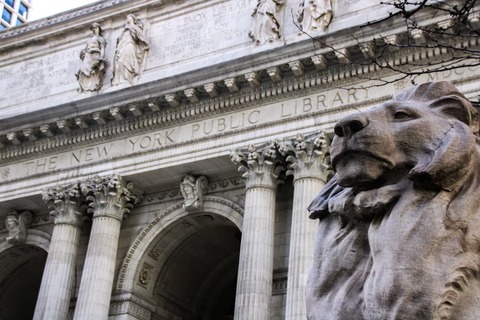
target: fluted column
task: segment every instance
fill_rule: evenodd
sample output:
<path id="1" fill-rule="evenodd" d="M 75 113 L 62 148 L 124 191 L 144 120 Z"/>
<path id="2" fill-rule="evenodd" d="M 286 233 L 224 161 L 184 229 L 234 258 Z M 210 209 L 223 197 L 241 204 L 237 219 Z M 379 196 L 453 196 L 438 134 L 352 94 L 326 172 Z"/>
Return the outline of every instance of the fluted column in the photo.
<path id="1" fill-rule="evenodd" d="M 78 184 L 51 189 L 43 194 L 44 201 L 47 202 L 52 210 L 51 213 L 55 218 L 53 231 L 47 259 L 34 315 L 34 320 L 62 320 L 67 318 L 68 311 L 73 289 L 75 268 L 81 228 L 82 218 L 80 211 L 82 200 Z"/>
<path id="2" fill-rule="evenodd" d="M 93 214 L 92 228 L 82 275 L 78 298 L 73 319 L 80 320 L 104 320 L 108 318 L 109 308 L 113 283 L 118 242 L 122 218 L 130 209 L 133 205 L 139 202 L 139 196 L 132 191 L 133 185 L 125 183 L 120 176 L 102 178 L 100 177 L 82 185 L 82 191 L 87 197 L 86 199 Z"/>
<path id="3" fill-rule="evenodd" d="M 324 134 L 321 133 L 307 140 L 302 135 L 298 135 L 291 144 L 282 145 L 281 151 L 286 155 L 289 168 L 286 175 L 294 175 L 294 193 L 290 242 L 287 286 L 286 309 L 286 320 L 307 320 L 306 312 L 305 295 L 307 276 L 313 261 L 313 247 L 316 229 L 318 222 L 308 219 L 307 207 L 315 196 L 324 185 L 333 172 L 329 170 L 329 147 Z"/>
<path id="4" fill-rule="evenodd" d="M 247 153 L 234 153 L 231 160 L 238 165 L 243 174 L 246 184 L 246 193 L 239 264 L 235 309 L 234 315 L 236 320 L 262 320 L 269 319 L 270 308 L 272 293 L 273 269 L 275 202 L 278 178 L 282 168 L 277 157 L 278 146 L 274 142 L 259 153 L 252 145 Z"/>

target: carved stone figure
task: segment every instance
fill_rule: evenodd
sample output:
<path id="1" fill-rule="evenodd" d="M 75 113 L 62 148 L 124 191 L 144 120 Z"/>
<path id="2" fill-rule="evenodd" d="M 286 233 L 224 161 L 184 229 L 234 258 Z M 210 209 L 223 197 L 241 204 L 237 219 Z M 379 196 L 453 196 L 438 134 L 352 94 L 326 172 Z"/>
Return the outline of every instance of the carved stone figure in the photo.
<path id="1" fill-rule="evenodd" d="M 146 53 L 149 49 L 149 44 L 145 37 L 143 27 L 143 23 L 132 14 L 127 15 L 127 21 L 121 34 L 117 40 L 117 45 L 114 57 L 113 66 L 113 72 L 112 85 L 117 85 L 123 82 L 129 82 L 130 84 L 134 84 L 138 78 L 140 72 L 140 68 L 143 62 Z"/>
<path id="2" fill-rule="evenodd" d="M 480 305 L 477 300 L 480 292 L 480 199 L 478 192 L 480 185 L 479 124 L 477 112 L 463 95 L 448 82 L 434 82 L 420 85 L 397 95 L 394 99 L 366 112 L 356 113 L 341 120 L 336 124 L 331 149 L 331 158 L 336 174 L 310 205 L 311 218 L 320 220 L 315 247 L 314 265 L 308 279 L 307 304 L 309 319 L 475 319 L 480 313 Z"/>
<path id="3" fill-rule="evenodd" d="M 78 81 L 80 86 L 79 90 L 80 92 L 87 91 L 99 91 L 103 84 L 103 79 L 105 72 L 105 52 L 106 42 L 101 34 L 102 30 L 98 23 L 93 23 L 91 27 L 92 34 L 85 47 L 80 53 L 80 58 L 82 61 L 81 65 L 76 75 Z"/>
<path id="4" fill-rule="evenodd" d="M 7 216 L 6 221 L 6 227 L 8 231 L 8 235 L 5 239 L 10 243 L 16 245 L 20 244 L 24 244 L 26 241 L 26 233 L 27 229 L 31 226 L 32 222 L 32 215 L 29 211 L 25 211 L 19 214 L 15 211 L 10 211 Z"/>
<path id="5" fill-rule="evenodd" d="M 280 24 L 278 15 L 280 10 L 284 3 L 284 0 L 258 0 L 257 5 L 252 14 L 252 16 L 254 19 L 254 24 L 252 29 L 249 33 L 249 37 L 257 44 L 262 44 L 266 42 L 270 42 L 277 40 L 281 38 L 280 29 Z"/>
<path id="6" fill-rule="evenodd" d="M 333 12 L 331 2 L 331 0 L 301 0 L 299 6 L 298 15 L 297 19 L 300 24 L 303 31 L 305 32 L 324 31 L 329 25 L 333 16 Z"/>
<path id="7" fill-rule="evenodd" d="M 184 197 L 184 204 L 183 206 L 186 211 L 194 211 L 203 209 L 203 196 L 206 194 L 208 186 L 208 181 L 206 177 L 202 176 L 196 178 L 191 175 L 186 175 L 180 185 L 180 189 L 183 197 Z"/>

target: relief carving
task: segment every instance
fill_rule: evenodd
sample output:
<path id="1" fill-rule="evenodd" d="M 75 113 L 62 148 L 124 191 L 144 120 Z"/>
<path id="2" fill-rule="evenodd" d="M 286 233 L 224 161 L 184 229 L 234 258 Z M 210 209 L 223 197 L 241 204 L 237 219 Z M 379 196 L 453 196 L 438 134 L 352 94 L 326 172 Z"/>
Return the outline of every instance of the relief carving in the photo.
<path id="1" fill-rule="evenodd" d="M 252 14 L 254 21 L 253 27 L 249 33 L 249 37 L 258 45 L 280 39 L 281 38 L 280 27 L 280 12 L 285 0 L 258 0 L 257 5 Z"/>
<path id="2" fill-rule="evenodd" d="M 98 23 L 93 23 L 90 29 L 92 33 L 91 37 L 88 40 L 84 49 L 80 53 L 80 58 L 82 61 L 81 65 L 76 75 L 76 77 L 80 86 L 79 90 L 80 92 L 87 91 L 99 91 L 103 84 L 103 79 L 105 72 L 105 55 L 106 41 L 101 34 L 102 30 Z"/>
<path id="3" fill-rule="evenodd" d="M 26 211 L 19 213 L 13 210 L 8 213 L 5 223 L 8 231 L 8 235 L 6 238 L 7 242 L 14 245 L 24 244 L 26 241 L 26 234 L 27 230 L 31 225 L 33 220 L 31 212 Z"/>
<path id="4" fill-rule="evenodd" d="M 331 147 L 331 161 L 336 174 L 325 186 L 309 207 L 311 218 L 320 220 L 315 248 L 314 264 L 308 279 L 307 299 L 308 319 L 475 319 L 480 313 L 480 306 L 476 301 L 480 293 L 480 198 L 478 192 L 480 185 L 480 174 L 479 116 L 473 105 L 449 82 L 433 82 L 423 84 L 396 95 L 394 99 L 368 111 L 355 113 L 339 121 L 334 128 L 335 134 Z"/>
<path id="5" fill-rule="evenodd" d="M 146 53 L 149 49 L 149 44 L 144 34 L 143 23 L 132 14 L 128 14 L 125 26 L 117 40 L 117 46 L 115 52 L 113 64 L 113 70 L 112 85 L 117 85 L 124 82 L 127 82 L 133 85 L 137 81 L 144 58 Z"/>
<path id="6" fill-rule="evenodd" d="M 184 198 L 184 202 L 183 207 L 186 211 L 197 211 L 203 209 L 203 198 L 206 194 L 208 189 L 208 181 L 205 176 L 201 176 L 197 178 L 191 175 L 185 176 L 180 185 L 180 190 Z"/>
<path id="7" fill-rule="evenodd" d="M 331 0 L 300 0 L 297 16 L 297 20 L 301 27 L 302 31 L 306 32 L 325 31 L 328 26 L 329 26 L 333 16 L 333 12 L 332 7 Z"/>

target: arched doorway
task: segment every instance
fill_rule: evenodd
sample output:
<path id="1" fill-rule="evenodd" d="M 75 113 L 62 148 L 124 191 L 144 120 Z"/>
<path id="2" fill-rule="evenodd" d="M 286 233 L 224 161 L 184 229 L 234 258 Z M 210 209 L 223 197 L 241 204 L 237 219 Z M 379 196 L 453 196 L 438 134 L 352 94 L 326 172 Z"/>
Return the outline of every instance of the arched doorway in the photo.
<path id="1" fill-rule="evenodd" d="M 233 319 L 233 311 L 235 296 L 243 216 L 243 209 L 228 199 L 209 196 L 204 199 L 203 211 L 194 213 L 185 211 L 182 203 L 177 203 L 166 210 L 157 213 L 155 217 L 139 234 L 128 251 L 121 267 L 116 287 L 117 305 L 125 306 L 125 292 L 129 293 L 129 304 L 138 306 L 139 304 L 148 309 L 152 319 L 199 319 L 219 320 Z M 120 311 L 114 315 L 122 316 L 125 311 Z"/>
<path id="2" fill-rule="evenodd" d="M 26 244 L 9 248 L 0 253 L 0 320 L 29 320 L 33 318 L 36 303 L 47 256 L 47 252 L 33 245 Z"/>
<path id="3" fill-rule="evenodd" d="M 191 217 L 185 217 L 177 222 L 168 233 L 178 234 L 179 230 L 183 230 L 183 235 L 174 242 L 178 243 L 165 254 L 155 283 L 154 294 L 156 304 L 163 310 L 167 310 L 174 315 L 186 320 L 220 320 L 233 319 L 240 244 L 240 232 L 236 226 L 212 214 L 205 214 Z M 207 220 L 204 224 L 195 224 L 190 221 L 198 219 Z M 159 240 L 160 247 L 163 241 Z M 170 238 L 166 233 L 165 238 Z"/>

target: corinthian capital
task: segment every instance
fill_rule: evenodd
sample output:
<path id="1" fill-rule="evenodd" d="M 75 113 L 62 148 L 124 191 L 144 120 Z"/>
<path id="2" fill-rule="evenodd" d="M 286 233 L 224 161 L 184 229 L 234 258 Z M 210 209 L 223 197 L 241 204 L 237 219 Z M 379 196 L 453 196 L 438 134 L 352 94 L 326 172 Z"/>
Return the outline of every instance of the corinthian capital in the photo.
<path id="1" fill-rule="evenodd" d="M 132 182 L 125 182 L 121 176 L 116 175 L 114 176 L 102 177 L 98 176 L 93 179 L 81 184 L 81 191 L 86 196 L 86 200 L 88 204 L 88 213 L 92 213 L 94 218 L 96 217 L 105 216 L 111 217 L 121 221 L 124 215 L 129 213 L 133 206 L 141 201 L 141 197 L 142 193 L 134 189 L 134 186 Z"/>
<path id="2" fill-rule="evenodd" d="M 242 176 L 245 180 L 247 189 L 253 187 L 261 187 L 276 188 L 281 179 L 279 181 L 280 175 L 285 171 L 284 158 L 278 151 L 279 146 L 277 142 L 272 142 L 267 145 L 258 147 L 251 144 L 247 150 L 233 151 L 231 154 L 231 161 L 238 166 L 238 171 L 243 173 Z"/>
<path id="3" fill-rule="evenodd" d="M 330 166 L 330 144 L 324 132 L 320 132 L 307 138 L 300 134 L 297 135 L 296 138 L 290 141 L 281 141 L 279 150 L 286 158 L 288 165 L 287 175 L 293 175 L 295 179 L 311 177 L 318 178 L 326 182 L 333 176 L 333 172 Z"/>
<path id="4" fill-rule="evenodd" d="M 48 190 L 43 193 L 42 198 L 49 206 L 51 210 L 50 214 L 55 217 L 55 224 L 69 224 L 77 226 L 81 226 L 82 220 L 81 207 L 84 203 L 84 198 L 80 192 L 80 188 L 78 184 L 74 184 L 70 185 L 58 186 Z"/>

